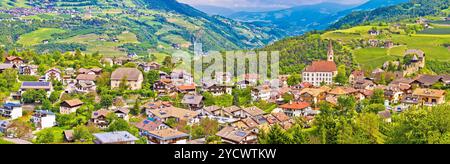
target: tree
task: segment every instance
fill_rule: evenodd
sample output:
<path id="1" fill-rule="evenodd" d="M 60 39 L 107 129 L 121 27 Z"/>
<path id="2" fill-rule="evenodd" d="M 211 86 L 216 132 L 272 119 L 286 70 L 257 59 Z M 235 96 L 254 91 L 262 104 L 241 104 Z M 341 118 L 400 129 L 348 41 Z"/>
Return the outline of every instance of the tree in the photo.
<path id="1" fill-rule="evenodd" d="M 282 96 L 284 102 L 287 103 L 288 103 L 294 100 L 294 95 L 289 93 L 284 93 Z"/>
<path id="2" fill-rule="evenodd" d="M 110 107 L 113 103 L 113 97 L 112 95 L 104 94 L 106 95 L 101 95 L 101 99 L 100 103 L 102 107 L 106 107 L 106 108 Z"/>
<path id="3" fill-rule="evenodd" d="M 287 80 L 287 84 L 290 86 L 293 86 L 299 84 L 302 80 L 301 75 L 300 75 L 296 73 L 292 74 Z"/>
<path id="4" fill-rule="evenodd" d="M 131 107 L 130 114 L 135 115 L 135 116 L 140 114 L 141 113 L 141 109 L 140 107 L 141 105 L 140 98 L 137 98 L 135 103 L 133 107 L 132 109 Z"/>
<path id="5" fill-rule="evenodd" d="M 130 128 L 129 123 L 122 119 L 118 119 L 116 120 L 115 120 L 109 125 L 108 130 L 109 132 L 118 131 L 128 131 Z"/>
<path id="6" fill-rule="evenodd" d="M 385 99 L 384 94 L 384 90 L 380 89 L 375 89 L 370 101 L 371 104 L 384 104 Z"/>
<path id="7" fill-rule="evenodd" d="M 121 80 L 119 86 L 119 90 L 122 92 L 129 89 L 128 81 L 127 80 L 127 76 L 124 76 Z"/>
<path id="8" fill-rule="evenodd" d="M 346 84 L 348 82 L 348 78 L 346 70 L 346 65 L 340 65 L 338 68 L 338 73 L 335 78 L 335 81 L 340 84 Z"/>
<path id="9" fill-rule="evenodd" d="M 292 135 L 291 143 L 294 144 L 308 144 L 309 142 L 309 137 L 307 133 L 305 132 L 301 126 L 297 124 L 298 125 L 295 125 L 291 128 L 288 130 L 291 131 L 291 137 Z"/>
<path id="10" fill-rule="evenodd" d="M 377 113 L 381 111 L 385 111 L 386 109 L 386 107 L 382 104 L 372 104 L 368 105 L 366 108 L 365 107 L 363 111 L 369 113 Z"/>
<path id="11" fill-rule="evenodd" d="M 55 91 L 51 93 L 49 99 L 52 103 L 54 103 L 59 100 L 61 93 L 61 91 Z"/>
<path id="12" fill-rule="evenodd" d="M 76 141 L 91 141 L 93 140 L 93 136 L 90 132 L 88 128 L 89 127 L 83 126 L 85 125 L 81 125 L 76 127 L 72 130 L 74 131 L 73 135 L 73 139 Z"/>
<path id="13" fill-rule="evenodd" d="M 290 143 L 290 139 L 286 132 L 277 124 L 273 126 L 272 126 L 267 134 L 266 140 L 267 139 L 265 144 L 286 144 Z"/>
<path id="14" fill-rule="evenodd" d="M 129 62 L 125 64 L 124 67 L 131 68 L 135 68 L 138 66 L 136 64 L 132 62 Z"/>

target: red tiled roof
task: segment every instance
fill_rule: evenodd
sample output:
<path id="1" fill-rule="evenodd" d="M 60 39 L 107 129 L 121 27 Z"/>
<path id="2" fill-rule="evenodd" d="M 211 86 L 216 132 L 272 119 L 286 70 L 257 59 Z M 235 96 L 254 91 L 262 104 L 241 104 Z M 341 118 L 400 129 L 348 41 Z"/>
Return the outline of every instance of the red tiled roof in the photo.
<path id="1" fill-rule="evenodd" d="M 306 102 L 295 102 L 286 104 L 280 106 L 280 108 L 287 109 L 300 110 L 304 109 L 311 106 L 310 105 L 310 104 Z"/>
<path id="2" fill-rule="evenodd" d="M 195 84 L 190 84 L 192 85 L 183 85 L 176 87 L 180 90 L 195 90 L 196 88 Z"/>
<path id="3" fill-rule="evenodd" d="M 314 61 L 314 62 L 304 70 L 307 72 L 333 72 L 337 71 L 337 67 L 335 62 L 331 61 Z"/>

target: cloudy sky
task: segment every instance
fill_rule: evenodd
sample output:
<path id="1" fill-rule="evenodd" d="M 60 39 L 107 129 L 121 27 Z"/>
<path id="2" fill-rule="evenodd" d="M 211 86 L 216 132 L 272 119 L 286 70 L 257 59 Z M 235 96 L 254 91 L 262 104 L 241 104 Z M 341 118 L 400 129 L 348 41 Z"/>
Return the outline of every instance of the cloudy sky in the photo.
<path id="1" fill-rule="evenodd" d="M 347 4 L 356 4 L 361 3 L 366 1 L 368 0 L 177 0 L 180 2 L 186 3 L 192 5 L 206 5 L 217 6 L 227 8 L 282 8 L 288 8 L 294 6 L 302 5 L 307 4 L 313 4 L 323 2 L 333 2 Z"/>

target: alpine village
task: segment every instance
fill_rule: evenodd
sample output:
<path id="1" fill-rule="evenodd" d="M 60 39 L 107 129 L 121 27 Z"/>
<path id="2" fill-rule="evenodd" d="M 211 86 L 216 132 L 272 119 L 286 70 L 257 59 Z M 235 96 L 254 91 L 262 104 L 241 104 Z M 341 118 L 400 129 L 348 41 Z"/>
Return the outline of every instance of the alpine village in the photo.
<path id="1" fill-rule="evenodd" d="M 352 11 L 327 23 L 306 19 L 311 24 L 323 23 L 325 27 L 293 34 L 273 23 L 264 25 L 205 13 L 175 0 L 89 0 L 0 0 L 0 144 L 226 144 L 450 144 L 450 9 L 448 0 L 419 0 L 403 1 L 386 6 L 374 5 L 371 9 Z M 194 73 L 178 68 L 183 63 L 172 63 L 172 53 L 179 50 L 188 52 L 199 51 L 206 57 L 209 50 L 230 51 L 280 51 L 280 74 L 276 79 L 261 80 L 260 74 L 228 72 L 215 72 L 213 82 L 198 84 L 194 82 Z M 202 42 L 203 48 L 195 50 L 193 46 Z M 308 29 L 302 25 L 289 28 Z"/>

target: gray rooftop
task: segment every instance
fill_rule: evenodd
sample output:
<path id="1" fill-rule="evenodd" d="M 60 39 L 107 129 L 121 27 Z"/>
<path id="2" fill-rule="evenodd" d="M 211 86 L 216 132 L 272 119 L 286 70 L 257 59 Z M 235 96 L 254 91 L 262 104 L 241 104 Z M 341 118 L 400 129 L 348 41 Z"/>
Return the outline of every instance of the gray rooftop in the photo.
<path id="1" fill-rule="evenodd" d="M 126 131 L 117 131 L 117 132 L 99 133 L 93 134 L 97 140 L 98 140 L 102 143 L 110 143 L 125 142 L 129 142 L 139 140 L 139 139 L 128 132 Z"/>

